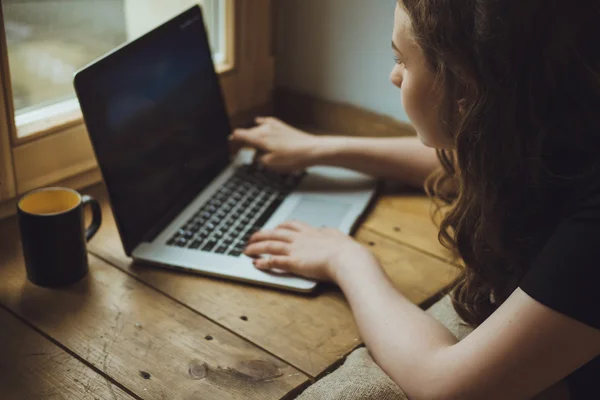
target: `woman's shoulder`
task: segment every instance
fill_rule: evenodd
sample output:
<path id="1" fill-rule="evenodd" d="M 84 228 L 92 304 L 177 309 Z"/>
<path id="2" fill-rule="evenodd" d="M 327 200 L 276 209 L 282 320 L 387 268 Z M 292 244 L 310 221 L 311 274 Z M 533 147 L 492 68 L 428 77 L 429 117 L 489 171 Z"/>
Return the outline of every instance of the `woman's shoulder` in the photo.
<path id="1" fill-rule="evenodd" d="M 587 218 L 593 220 L 600 219 L 600 170 L 593 171 L 573 181 L 570 185 L 566 185 L 562 190 L 567 191 L 563 195 L 566 200 L 561 215 L 563 220 Z"/>
<path id="2" fill-rule="evenodd" d="M 581 179 L 579 183 L 571 188 L 567 196 L 568 201 L 553 230 L 533 260 L 528 271 L 521 282 L 520 287 L 533 298 L 553 309 L 594 327 L 600 329 L 600 313 L 589 305 L 600 304 L 600 291 L 596 288 L 600 280 L 600 174 L 594 174 L 585 179 Z"/>

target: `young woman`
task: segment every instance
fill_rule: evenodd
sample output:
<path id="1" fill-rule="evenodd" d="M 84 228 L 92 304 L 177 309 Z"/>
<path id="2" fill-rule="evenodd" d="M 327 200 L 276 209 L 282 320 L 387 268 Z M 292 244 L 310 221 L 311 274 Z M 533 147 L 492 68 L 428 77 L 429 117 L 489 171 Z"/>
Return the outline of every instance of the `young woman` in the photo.
<path id="1" fill-rule="evenodd" d="M 250 239 L 247 255 L 272 254 L 254 262 L 258 269 L 283 269 L 299 275 L 337 283 L 348 298 L 363 337 L 374 359 L 412 399 L 527 399 L 567 377 L 572 398 L 600 399 L 600 331 L 600 44 L 600 3 L 596 0 L 563 1 L 553 0 L 508 1 L 488 0 L 401 0 L 396 9 L 392 47 L 397 59 L 390 80 L 401 89 L 403 104 L 424 146 L 415 139 L 384 139 L 313 137 L 271 118 L 259 119 L 257 128 L 235 131 L 232 139 L 264 150 L 263 163 L 280 170 L 299 169 L 316 163 L 342 166 L 423 186 L 427 179 L 428 190 L 448 205 L 439 236 L 467 265 L 452 295 L 458 315 L 477 329 L 459 343 L 448 330 L 405 299 L 390 282 L 371 252 L 341 233 L 330 229 L 317 229 L 298 222 L 288 222 L 271 231 L 258 232 Z"/>

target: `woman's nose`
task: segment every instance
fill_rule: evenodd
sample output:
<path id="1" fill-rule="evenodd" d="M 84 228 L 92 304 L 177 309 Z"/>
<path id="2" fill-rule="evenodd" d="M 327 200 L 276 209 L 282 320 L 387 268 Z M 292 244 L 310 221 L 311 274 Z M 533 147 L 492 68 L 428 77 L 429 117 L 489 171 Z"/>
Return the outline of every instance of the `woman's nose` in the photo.
<path id="1" fill-rule="evenodd" d="M 402 78 L 402 74 L 401 74 L 394 68 L 391 73 L 390 76 L 390 80 L 393 84 L 399 88 L 401 88 L 403 79 Z"/>

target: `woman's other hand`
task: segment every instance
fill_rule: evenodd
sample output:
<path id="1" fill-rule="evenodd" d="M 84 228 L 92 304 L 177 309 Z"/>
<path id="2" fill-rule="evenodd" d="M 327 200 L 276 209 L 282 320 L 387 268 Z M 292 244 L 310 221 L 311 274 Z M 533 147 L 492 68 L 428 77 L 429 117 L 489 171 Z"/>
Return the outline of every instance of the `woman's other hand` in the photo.
<path id="1" fill-rule="evenodd" d="M 319 146 L 319 138 L 313 135 L 297 129 L 275 118 L 270 117 L 262 118 L 256 118 L 257 126 L 250 129 L 236 129 L 229 139 L 237 145 L 245 145 L 253 147 L 262 153 L 259 161 L 268 168 L 283 172 L 294 172 L 302 170 L 311 165 L 315 162 L 316 152 Z"/>
<path id="2" fill-rule="evenodd" d="M 262 270 L 277 269 L 311 279 L 322 281 L 337 282 L 339 274 L 350 273 L 354 270 L 379 265 L 373 254 L 366 248 L 345 234 L 337 230 L 328 228 L 315 228 L 301 222 L 292 221 L 284 223 L 273 230 L 259 231 L 250 238 L 245 254 L 251 257 L 258 257 L 262 255 L 269 255 L 269 257 L 256 259 L 253 265 Z"/>

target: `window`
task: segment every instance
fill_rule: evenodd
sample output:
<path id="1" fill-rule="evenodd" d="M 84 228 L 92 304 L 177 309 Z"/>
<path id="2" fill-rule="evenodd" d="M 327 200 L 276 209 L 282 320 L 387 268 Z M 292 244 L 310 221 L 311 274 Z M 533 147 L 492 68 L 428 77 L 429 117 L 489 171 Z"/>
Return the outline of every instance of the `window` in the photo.
<path id="1" fill-rule="evenodd" d="M 195 4 L 202 4 L 215 60 L 228 110 L 234 124 L 249 124 L 255 115 L 270 113 L 275 71 L 275 58 L 272 47 L 273 11 L 274 0 L 0 0 L 0 218 L 15 211 L 14 202 L 22 193 L 44 186 L 59 185 L 78 189 L 99 182 L 101 177 L 72 86 L 72 72 L 125 41 L 132 39 Z"/>
<path id="2" fill-rule="evenodd" d="M 81 115 L 72 85 L 73 75 L 77 70 L 123 43 L 137 37 L 194 4 L 198 4 L 199 0 L 6 0 L 2 2 L 7 43 L 17 140 L 36 134 L 52 132 L 81 121 Z M 205 0 L 200 2 L 203 7 L 207 26 L 216 64 L 227 62 L 225 43 L 226 31 L 225 19 L 227 0 Z"/>

